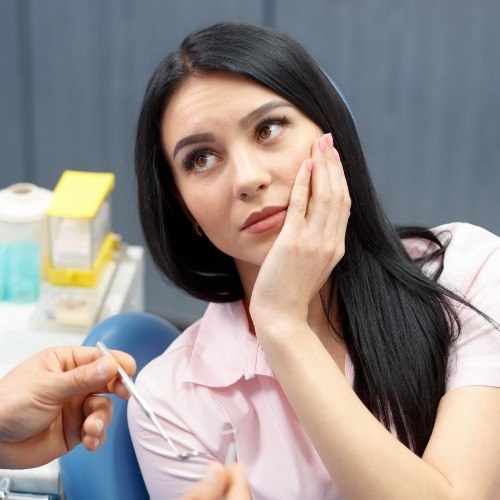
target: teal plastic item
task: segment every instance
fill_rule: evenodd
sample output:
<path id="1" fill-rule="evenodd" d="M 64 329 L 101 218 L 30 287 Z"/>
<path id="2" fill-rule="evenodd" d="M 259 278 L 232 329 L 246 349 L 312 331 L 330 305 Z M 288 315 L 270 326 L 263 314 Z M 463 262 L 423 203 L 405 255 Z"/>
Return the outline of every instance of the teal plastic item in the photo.
<path id="1" fill-rule="evenodd" d="M 5 272 L 6 276 L 6 297 L 8 301 L 19 304 L 23 304 L 32 303 L 37 301 L 40 293 L 40 282 L 41 278 L 40 261 L 40 247 L 36 244 L 29 242 L 10 242 L 7 247 Z"/>

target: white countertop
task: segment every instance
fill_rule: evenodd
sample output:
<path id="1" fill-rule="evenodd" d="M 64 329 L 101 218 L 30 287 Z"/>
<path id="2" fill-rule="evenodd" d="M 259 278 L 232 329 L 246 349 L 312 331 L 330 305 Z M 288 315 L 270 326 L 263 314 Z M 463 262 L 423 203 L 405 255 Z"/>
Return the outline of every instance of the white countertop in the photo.
<path id="1" fill-rule="evenodd" d="M 87 334 L 87 330 L 73 331 L 59 327 L 52 329 L 32 327 L 32 320 L 37 304 L 18 305 L 7 302 L 0 302 L 0 377 L 16 365 L 45 348 L 63 345 L 81 345 Z M 134 246 L 129 246 L 126 250 L 124 259 L 119 262 L 113 275 L 115 263 L 110 264 L 111 280 L 107 289 L 97 318 L 97 322 L 121 312 L 133 310 L 138 311 L 144 310 L 143 257 L 144 251 L 142 247 Z"/>

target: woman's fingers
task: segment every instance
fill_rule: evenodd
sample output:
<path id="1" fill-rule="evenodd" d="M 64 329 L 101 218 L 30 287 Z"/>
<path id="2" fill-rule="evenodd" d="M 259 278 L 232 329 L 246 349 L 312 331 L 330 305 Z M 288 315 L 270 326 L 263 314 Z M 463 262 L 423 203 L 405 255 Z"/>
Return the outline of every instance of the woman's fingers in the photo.
<path id="1" fill-rule="evenodd" d="M 327 165 L 329 181 L 332 199 L 332 205 L 329 217 L 325 227 L 327 234 L 340 236 L 339 231 L 341 220 L 344 220 L 346 212 L 349 212 L 350 206 L 350 199 L 341 161 L 337 151 L 331 145 L 328 149 L 327 154 Z M 345 233 L 345 229 L 341 232 Z"/>
<path id="2" fill-rule="evenodd" d="M 287 210 L 286 221 L 287 222 L 286 226 L 290 226 L 294 228 L 300 227 L 304 222 L 308 208 L 311 175 L 313 168 L 314 161 L 310 158 L 302 163 L 297 173 L 294 184 L 292 188 L 289 205 Z"/>
<path id="3" fill-rule="evenodd" d="M 314 141 L 312 152 L 312 156 L 315 163 L 315 168 L 312 174 L 312 183 L 311 198 L 309 202 L 308 219 L 309 226 L 313 235 L 319 234 L 318 231 L 323 232 L 330 212 L 332 200 L 328 170 L 328 163 L 327 153 L 328 147 L 326 135 L 324 135 Z"/>
<path id="4" fill-rule="evenodd" d="M 345 232 L 350 211 L 350 199 L 340 158 L 333 145 L 333 140 L 331 134 L 326 134 L 315 140 L 312 149 L 312 159 L 305 160 L 299 169 L 292 191 L 287 216 L 288 227 L 293 231 L 302 228 L 306 229 L 307 234 L 317 242 L 326 240 L 327 251 L 333 255 L 337 254 L 337 245 L 343 250 Z"/>
<path id="5" fill-rule="evenodd" d="M 343 255 L 345 233 L 347 222 L 349 216 L 350 200 L 340 158 L 333 145 L 333 139 L 331 134 L 325 134 L 314 142 L 313 149 L 313 157 L 315 164 L 312 181 L 312 195 L 309 204 L 307 220 L 308 226 L 307 232 L 310 239 L 318 243 L 318 249 L 321 248 L 330 263 L 336 264 Z"/>
<path id="6" fill-rule="evenodd" d="M 347 226 L 350 215 L 351 201 L 347 184 L 345 176 L 342 168 L 341 182 L 344 194 L 343 198 L 341 215 L 338 222 L 337 235 L 337 245 L 335 258 L 337 262 L 343 257 L 345 250 L 345 239 Z"/>

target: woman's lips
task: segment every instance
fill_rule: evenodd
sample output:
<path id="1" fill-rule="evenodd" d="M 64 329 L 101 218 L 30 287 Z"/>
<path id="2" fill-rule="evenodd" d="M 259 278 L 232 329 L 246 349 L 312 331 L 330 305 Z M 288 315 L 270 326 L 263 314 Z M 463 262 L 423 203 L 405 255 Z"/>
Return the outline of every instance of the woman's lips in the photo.
<path id="1" fill-rule="evenodd" d="M 286 213 L 286 208 L 281 210 L 259 220 L 243 228 L 243 232 L 244 231 L 255 234 L 264 232 L 274 228 L 278 225 L 284 220 Z"/>

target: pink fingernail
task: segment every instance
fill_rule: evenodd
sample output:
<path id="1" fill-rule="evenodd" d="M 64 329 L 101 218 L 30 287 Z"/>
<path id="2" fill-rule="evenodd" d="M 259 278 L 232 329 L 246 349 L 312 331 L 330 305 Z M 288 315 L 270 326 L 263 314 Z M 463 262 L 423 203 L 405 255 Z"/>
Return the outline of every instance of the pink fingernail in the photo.
<path id="1" fill-rule="evenodd" d="M 331 133 L 328 133 L 326 136 L 327 143 L 329 148 L 332 149 L 334 149 L 333 142 L 333 138 Z"/>
<path id="2" fill-rule="evenodd" d="M 326 146 L 327 148 L 325 141 L 325 136 L 322 136 L 319 140 L 319 148 L 322 154 L 326 152 Z"/>

